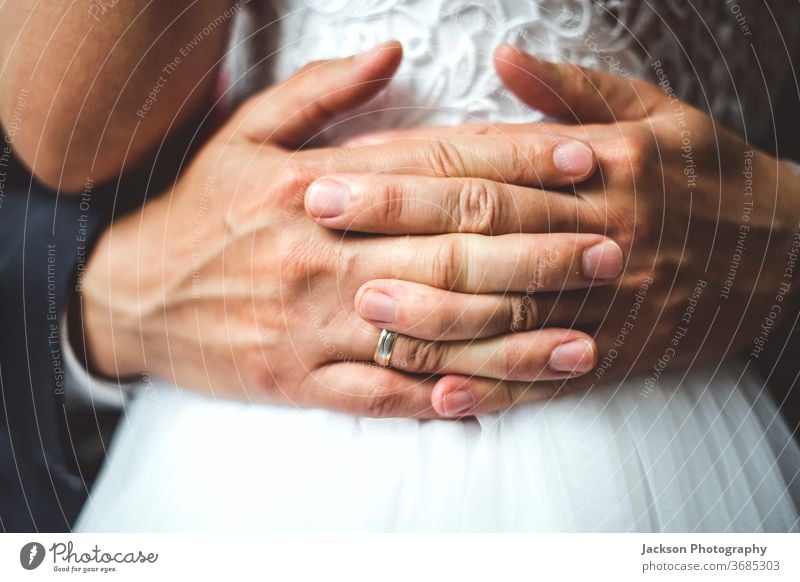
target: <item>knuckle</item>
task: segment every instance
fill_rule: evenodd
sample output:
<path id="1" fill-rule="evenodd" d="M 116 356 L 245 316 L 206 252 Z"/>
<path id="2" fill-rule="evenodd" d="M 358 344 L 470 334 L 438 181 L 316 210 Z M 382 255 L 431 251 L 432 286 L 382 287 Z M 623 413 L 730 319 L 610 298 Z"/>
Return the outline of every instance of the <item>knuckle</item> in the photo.
<path id="1" fill-rule="evenodd" d="M 318 99 L 303 106 L 298 112 L 303 122 L 306 127 L 321 127 L 331 119 L 335 115 L 335 111 L 326 106 L 326 100 L 322 99 Z M 311 140 L 309 139 L 306 143 Z"/>
<path id="2" fill-rule="evenodd" d="M 313 180 L 315 176 L 307 166 L 302 162 L 298 160 L 289 160 L 278 170 L 270 186 L 270 191 L 282 206 L 290 206 L 294 207 L 298 205 L 302 208 L 306 189 Z"/>
<path id="3" fill-rule="evenodd" d="M 442 141 L 434 141 L 428 145 L 426 153 L 428 164 L 435 173 L 448 177 L 465 175 L 465 165 L 462 157 L 455 146 Z"/>
<path id="4" fill-rule="evenodd" d="M 450 237 L 441 237 L 433 256 L 431 277 L 434 285 L 442 289 L 453 290 L 459 290 L 466 277 L 463 272 L 464 262 L 460 246 L 454 238 Z"/>
<path id="5" fill-rule="evenodd" d="M 644 171 L 651 167 L 653 163 L 657 161 L 658 153 L 654 135 L 645 127 L 637 127 L 627 132 L 623 138 L 623 142 L 620 152 L 620 162 L 623 173 L 631 177 L 637 177 Z"/>
<path id="6" fill-rule="evenodd" d="M 537 171 L 537 167 L 547 166 L 552 158 L 552 146 L 547 146 L 537 139 L 515 143 L 509 152 L 510 160 L 510 165 L 514 172 L 506 182 L 521 182 L 542 186 L 542 175 Z M 545 160 L 544 164 L 539 160 Z"/>
<path id="7" fill-rule="evenodd" d="M 507 298 L 507 305 L 508 312 L 507 319 L 510 323 L 510 331 L 514 332 L 530 330 L 536 327 L 538 320 L 538 307 L 534 298 L 528 292 L 527 294 L 512 296 Z"/>
<path id="8" fill-rule="evenodd" d="M 377 210 L 379 217 L 384 225 L 397 224 L 401 224 L 406 206 L 402 187 L 399 184 L 386 181 L 381 187 L 379 192 L 371 189 L 367 193 L 366 199 L 370 205 L 377 205 Z"/>
<path id="9" fill-rule="evenodd" d="M 575 63 L 569 63 L 566 68 L 570 70 L 565 74 L 566 78 L 570 79 L 576 84 L 576 89 L 584 94 L 598 94 L 602 95 L 590 76 L 586 72 L 583 67 Z"/>
<path id="10" fill-rule="evenodd" d="M 388 418 L 401 416 L 405 413 L 406 398 L 405 393 L 390 386 L 380 386 L 364 399 L 363 409 L 365 416 L 376 418 Z"/>
<path id="11" fill-rule="evenodd" d="M 289 243 L 281 246 L 279 257 L 279 272 L 282 280 L 289 282 L 301 280 L 309 275 L 308 255 L 304 245 L 294 244 Z"/>
<path id="12" fill-rule="evenodd" d="M 456 208 L 456 222 L 459 232 L 468 232 L 489 235 L 494 233 L 498 219 L 499 207 L 499 202 L 496 191 L 485 180 L 467 180 L 463 183 Z"/>
<path id="13" fill-rule="evenodd" d="M 393 361 L 398 366 L 410 371 L 415 371 L 431 373 L 436 373 L 443 369 L 444 351 L 443 344 L 439 342 L 433 342 L 423 341 L 412 338 L 404 338 L 403 346 L 399 355 L 400 357 Z"/>
<path id="14" fill-rule="evenodd" d="M 647 212 L 632 213 L 629 209 L 612 207 L 607 210 L 607 226 L 605 235 L 619 245 L 625 254 L 631 249 L 635 238 L 642 242 L 650 240 L 660 235 L 660 216 L 650 217 Z"/>
<path id="15" fill-rule="evenodd" d="M 305 239 L 282 241 L 280 246 L 278 264 L 280 280 L 287 285 L 301 281 L 310 281 L 318 275 L 332 272 L 341 267 L 345 262 L 341 254 L 328 252 L 318 244 L 313 244 Z"/>

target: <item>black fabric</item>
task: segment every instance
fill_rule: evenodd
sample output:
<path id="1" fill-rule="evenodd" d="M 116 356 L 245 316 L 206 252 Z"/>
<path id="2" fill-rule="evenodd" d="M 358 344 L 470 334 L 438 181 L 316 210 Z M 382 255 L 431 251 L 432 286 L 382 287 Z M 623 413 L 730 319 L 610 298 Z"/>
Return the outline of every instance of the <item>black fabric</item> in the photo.
<path id="1" fill-rule="evenodd" d="M 111 215 L 113 196 L 92 187 L 87 195 L 59 195 L 34 182 L 14 160 L 7 144 L 0 146 L 2 191 L 0 195 L 0 340 L 0 528 L 4 531 L 66 531 L 76 516 L 86 495 L 86 485 L 76 473 L 69 452 L 64 405 L 64 366 L 59 338 L 59 324 L 66 299 L 80 269 L 87 259 L 92 240 L 99 234 Z"/>
<path id="2" fill-rule="evenodd" d="M 111 183 L 101 186 L 88 185 L 84 193 L 66 195 L 43 188 L 14 158 L 8 143 L 0 132 L 0 335 L 0 531 L 11 532 L 33 531 L 50 532 L 69 531 L 86 497 L 118 415 L 96 410 L 66 413 L 64 398 L 64 366 L 59 337 L 67 299 L 80 289 L 81 273 L 88 263 L 93 243 L 113 219 L 137 209 L 176 180 L 181 171 L 216 127 L 206 119 L 192 120 L 162 143 L 157 155 Z M 70 335 L 82 336 L 82 330 L 70 329 Z"/>
<path id="3" fill-rule="evenodd" d="M 789 311 L 781 329 L 777 329 L 766 350 L 756 362 L 756 366 L 766 380 L 770 390 L 795 436 L 800 439 L 800 356 L 800 328 L 797 312 L 800 307 L 800 290 L 795 280 L 792 288 L 794 309 Z M 779 60 L 786 69 L 792 72 L 779 94 L 775 94 L 775 88 L 770 87 L 775 118 L 775 133 L 770 142 L 758 145 L 781 158 L 800 162 L 800 79 L 800 54 L 795 54 L 790 57 L 782 53 L 770 56 Z M 761 115 L 765 122 L 772 122 L 771 112 L 763 111 Z M 782 23 L 775 23 L 780 28 Z M 788 38 L 784 32 L 784 38 Z"/>

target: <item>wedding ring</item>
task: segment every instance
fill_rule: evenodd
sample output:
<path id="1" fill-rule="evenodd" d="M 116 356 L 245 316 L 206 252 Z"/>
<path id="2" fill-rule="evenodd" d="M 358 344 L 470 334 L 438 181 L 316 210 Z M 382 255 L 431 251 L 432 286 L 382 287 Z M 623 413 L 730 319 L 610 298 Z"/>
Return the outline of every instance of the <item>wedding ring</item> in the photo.
<path id="1" fill-rule="evenodd" d="M 373 357 L 374 362 L 382 367 L 391 367 L 391 357 L 395 342 L 398 336 L 399 335 L 395 332 L 384 329 L 382 328 Z"/>

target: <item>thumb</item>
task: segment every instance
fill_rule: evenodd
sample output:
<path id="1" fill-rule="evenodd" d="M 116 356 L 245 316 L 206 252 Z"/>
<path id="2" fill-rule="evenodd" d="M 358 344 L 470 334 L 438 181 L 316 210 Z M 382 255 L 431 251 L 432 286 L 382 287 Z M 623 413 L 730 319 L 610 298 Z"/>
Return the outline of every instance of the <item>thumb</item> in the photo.
<path id="1" fill-rule="evenodd" d="M 495 50 L 494 59 L 497 72 L 504 84 L 520 99 L 529 106 L 557 118 L 570 119 L 583 123 L 604 123 L 616 121 L 630 121 L 644 118 L 651 114 L 656 106 L 664 102 L 665 96 L 656 86 L 642 81 L 629 79 L 568 63 L 556 63 L 540 60 L 510 45 L 502 45 Z"/>
<path id="2" fill-rule="evenodd" d="M 254 142 L 261 143 L 267 142 L 293 149 L 301 146 L 320 131 L 336 116 L 367 102 L 384 88 L 392 78 L 402 59 L 402 47 L 398 41 L 390 41 L 376 46 L 366 52 L 340 59 L 313 62 L 306 65 L 287 80 L 252 97 L 241 107 L 232 120 L 233 131 Z"/>

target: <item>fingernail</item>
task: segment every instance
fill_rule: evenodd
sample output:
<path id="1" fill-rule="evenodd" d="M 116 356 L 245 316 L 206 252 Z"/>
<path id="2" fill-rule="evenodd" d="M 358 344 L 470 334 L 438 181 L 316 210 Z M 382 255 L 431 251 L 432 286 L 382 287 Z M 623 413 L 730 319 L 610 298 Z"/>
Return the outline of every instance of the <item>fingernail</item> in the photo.
<path id="1" fill-rule="evenodd" d="M 549 365 L 552 371 L 571 373 L 586 373 L 592 369 L 594 361 L 594 352 L 593 345 L 589 342 L 585 340 L 574 340 L 556 347 L 551 354 Z"/>
<path id="2" fill-rule="evenodd" d="M 311 215 L 318 218 L 331 218 L 342 215 L 346 211 L 349 201 L 349 191 L 346 184 L 340 181 L 330 178 L 322 178 L 313 182 L 308 188 L 306 198 L 306 206 Z"/>
<path id="3" fill-rule="evenodd" d="M 568 141 L 557 146 L 554 151 L 553 158 L 554 164 L 558 170 L 569 176 L 576 177 L 584 176 L 590 172 L 594 164 L 594 158 L 593 151 L 587 146 L 580 142 L 574 141 Z"/>
<path id="4" fill-rule="evenodd" d="M 465 414 L 475 406 L 476 402 L 475 398 L 472 393 L 466 390 L 457 390 L 445 396 L 443 403 L 444 413 L 448 416 L 460 416 Z"/>
<path id="5" fill-rule="evenodd" d="M 372 321 L 384 323 L 392 323 L 396 320 L 397 306 L 397 301 L 392 297 L 382 292 L 370 290 L 364 293 L 359 303 L 359 312 L 361 316 Z"/>
<path id="6" fill-rule="evenodd" d="M 589 248 L 584 251 L 582 259 L 583 273 L 586 278 L 593 279 L 614 279 L 620 274 L 623 268 L 623 256 L 622 251 L 618 244 L 610 240 L 606 240 Z"/>

